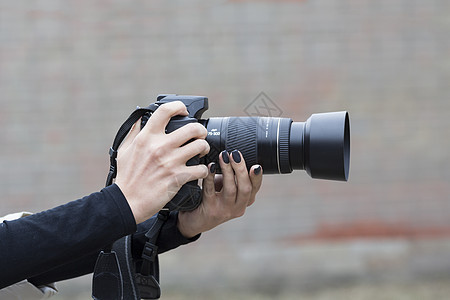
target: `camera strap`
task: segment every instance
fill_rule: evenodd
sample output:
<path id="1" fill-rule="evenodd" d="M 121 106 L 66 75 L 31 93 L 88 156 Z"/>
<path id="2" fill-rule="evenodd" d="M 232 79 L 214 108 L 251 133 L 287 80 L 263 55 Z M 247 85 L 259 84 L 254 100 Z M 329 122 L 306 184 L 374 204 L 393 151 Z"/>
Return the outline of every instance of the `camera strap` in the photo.
<path id="1" fill-rule="evenodd" d="M 155 222 L 145 235 L 147 239 L 142 254 L 142 264 L 139 272 L 137 272 L 135 277 L 138 288 L 140 299 L 160 299 L 161 291 L 159 283 L 159 266 L 157 254 L 158 254 L 158 250 L 157 241 L 162 228 L 169 217 L 170 211 L 166 208 L 161 210 L 158 214 Z"/>
<path id="2" fill-rule="evenodd" d="M 141 117 L 145 117 L 149 118 L 152 113 L 159 107 L 158 103 L 151 103 L 148 107 L 144 108 L 138 107 L 136 109 L 128 118 L 122 125 L 119 129 L 113 142 L 113 144 L 109 151 L 110 159 L 110 169 L 107 177 L 106 186 L 112 185 L 113 181 L 117 174 L 117 159 L 118 149 L 121 144 L 133 126 Z"/>
<path id="3" fill-rule="evenodd" d="M 169 215 L 169 209 L 162 209 L 158 214 L 155 223 L 145 235 L 147 239 L 142 255 L 142 264 L 140 272 L 136 272 L 136 268 L 135 263 L 132 257 L 131 246 L 132 235 L 121 238 L 112 245 L 107 247 L 99 253 L 94 270 L 92 288 L 92 298 L 97 300 L 148 299 L 158 299 L 161 293 L 159 283 L 159 267 L 157 253 L 158 248 L 156 244 L 161 230 Z M 130 131 L 133 125 L 141 118 L 146 121 L 158 107 L 160 103 L 156 102 L 151 104 L 145 108 L 138 107 L 128 118 L 119 129 L 109 151 L 110 159 L 110 167 L 106 182 L 106 186 L 113 184 L 113 181 L 117 174 L 117 160 L 118 149 L 121 144 Z"/>

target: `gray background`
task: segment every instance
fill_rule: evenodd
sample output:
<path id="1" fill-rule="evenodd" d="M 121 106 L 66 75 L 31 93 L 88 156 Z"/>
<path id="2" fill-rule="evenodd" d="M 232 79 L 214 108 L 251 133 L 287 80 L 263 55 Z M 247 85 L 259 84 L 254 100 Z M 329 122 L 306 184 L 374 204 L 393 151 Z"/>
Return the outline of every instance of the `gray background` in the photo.
<path id="1" fill-rule="evenodd" d="M 385 284 L 405 284 L 434 281 L 445 282 L 429 288 L 430 293 L 441 290 L 450 277 L 450 169 L 449 154 L 450 102 L 450 3 L 446 0 L 403 0 L 205 1 L 2 1 L 0 8 L 0 215 L 22 210 L 41 211 L 102 189 L 108 167 L 107 151 L 120 124 L 137 105 L 144 106 L 153 101 L 158 93 L 198 94 L 210 97 L 210 109 L 204 116 L 246 116 L 247 108 L 258 104 L 260 92 L 264 92 L 279 109 L 282 116 L 304 122 L 312 113 L 348 109 L 351 117 L 351 167 L 349 183 L 311 180 L 302 170 L 289 175 L 266 176 L 257 201 L 242 217 L 203 235 L 200 241 L 162 256 L 162 282 L 164 291 L 179 291 L 186 298 L 198 297 L 215 298 L 225 291 L 279 298 L 288 293 L 294 294 L 334 287 Z M 61 283 L 62 297 L 75 297 L 76 290 L 89 291 L 90 277 Z M 344 298 L 359 299 L 356 290 L 350 289 Z"/>

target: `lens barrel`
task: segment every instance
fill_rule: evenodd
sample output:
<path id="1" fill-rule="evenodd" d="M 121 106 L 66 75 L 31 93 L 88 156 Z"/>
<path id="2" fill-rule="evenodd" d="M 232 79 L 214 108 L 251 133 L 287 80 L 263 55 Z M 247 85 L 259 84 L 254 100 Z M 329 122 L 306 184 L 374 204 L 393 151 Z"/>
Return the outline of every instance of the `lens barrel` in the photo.
<path id="1" fill-rule="evenodd" d="M 211 149 L 204 162 L 218 161 L 218 155 L 222 150 L 232 151 L 236 149 L 242 153 L 248 168 L 255 164 L 261 164 L 265 174 L 274 174 L 291 173 L 294 169 L 305 170 L 312 178 L 348 181 L 350 150 L 350 128 L 348 112 L 337 112 L 314 114 L 305 122 L 294 122 L 288 118 L 254 117 L 234 117 L 212 118 L 201 121 L 207 129 L 208 133 L 206 140 L 210 143 Z"/>

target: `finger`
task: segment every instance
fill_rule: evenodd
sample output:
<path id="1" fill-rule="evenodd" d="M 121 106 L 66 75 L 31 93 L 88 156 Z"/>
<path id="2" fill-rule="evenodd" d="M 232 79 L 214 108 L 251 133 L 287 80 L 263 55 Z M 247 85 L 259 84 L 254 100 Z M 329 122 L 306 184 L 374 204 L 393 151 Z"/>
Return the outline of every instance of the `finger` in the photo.
<path id="1" fill-rule="evenodd" d="M 180 181 L 178 182 L 182 184 L 181 185 L 185 184 L 187 182 L 200 179 L 203 179 L 207 177 L 209 173 L 208 168 L 207 166 L 203 164 L 198 164 L 200 165 L 188 166 L 184 167 L 184 171 L 180 173 L 187 175 Z"/>
<path id="2" fill-rule="evenodd" d="M 167 125 L 171 118 L 175 116 L 180 115 L 186 116 L 188 114 L 186 106 L 180 101 L 173 101 L 175 102 L 166 103 L 160 106 L 152 115 L 147 122 L 146 126 L 144 127 L 142 131 L 144 134 L 151 133 L 164 133 Z"/>
<path id="3" fill-rule="evenodd" d="M 140 126 L 141 118 L 135 123 L 134 123 L 130 131 L 120 147 L 118 148 L 121 149 L 126 149 L 133 141 L 140 131 Z"/>
<path id="4" fill-rule="evenodd" d="M 221 192 L 221 191 L 223 187 L 223 175 L 221 174 L 216 174 L 215 179 L 214 177 L 214 181 L 215 191 L 217 192 Z"/>
<path id="5" fill-rule="evenodd" d="M 223 180 L 223 186 L 222 190 L 224 198 L 230 204 L 235 204 L 236 190 L 235 175 L 232 167 L 230 163 L 230 158 L 228 152 L 225 150 L 219 154 L 219 161 L 222 172 Z"/>
<path id="6" fill-rule="evenodd" d="M 191 158 L 197 155 L 203 156 L 207 154 L 209 152 L 210 148 L 209 143 L 202 139 L 197 139 L 181 147 L 176 149 L 177 156 L 181 161 L 186 162 Z"/>
<path id="7" fill-rule="evenodd" d="M 250 179 L 252 184 L 252 188 L 251 199 L 249 202 L 248 206 L 252 205 L 255 202 L 256 198 L 256 194 L 259 190 L 261 186 L 262 182 L 263 175 L 262 168 L 260 165 L 253 165 L 250 171 Z"/>
<path id="8" fill-rule="evenodd" d="M 208 167 L 209 173 L 207 177 L 203 179 L 203 183 L 202 185 L 204 196 L 203 201 L 207 201 L 214 198 L 212 197 L 215 196 L 215 189 L 214 180 L 216 168 L 216 164 L 213 162 L 208 165 Z"/>
<path id="9" fill-rule="evenodd" d="M 252 191 L 252 186 L 246 166 L 246 164 L 241 153 L 237 150 L 233 150 L 230 156 L 232 158 L 231 165 L 234 171 L 236 178 L 237 190 L 236 205 L 247 207 Z"/>
<path id="10" fill-rule="evenodd" d="M 198 138 L 199 139 L 205 139 L 207 135 L 207 130 L 204 126 L 199 123 L 190 123 L 184 126 L 183 126 L 168 134 L 168 136 L 174 147 L 178 147 L 184 144 L 189 141 L 189 140 Z"/>

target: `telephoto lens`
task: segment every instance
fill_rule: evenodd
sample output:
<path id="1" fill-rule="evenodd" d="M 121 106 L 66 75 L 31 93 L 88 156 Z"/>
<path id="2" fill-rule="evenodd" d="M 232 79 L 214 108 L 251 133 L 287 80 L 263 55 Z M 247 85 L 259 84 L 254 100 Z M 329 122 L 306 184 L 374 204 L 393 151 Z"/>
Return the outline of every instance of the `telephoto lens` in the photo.
<path id="1" fill-rule="evenodd" d="M 201 158 L 197 155 L 188 160 L 186 165 L 208 164 L 212 162 L 216 162 L 216 173 L 221 173 L 218 154 L 225 150 L 229 152 L 239 150 L 242 154 L 249 170 L 254 164 L 260 164 L 263 168 L 265 174 L 283 174 L 290 173 L 294 170 L 305 170 L 313 178 L 343 181 L 348 181 L 350 158 L 350 125 L 349 116 L 347 111 L 314 114 L 305 122 L 294 122 L 289 118 L 259 117 L 216 117 L 202 120 L 202 115 L 208 108 L 208 98 L 203 96 L 168 94 L 162 94 L 157 97 L 157 101 L 146 108 L 139 108 L 135 110 L 120 128 L 110 150 L 111 160 L 111 165 L 106 184 L 111 184 L 115 174 L 115 159 L 116 151 L 137 118 L 141 117 L 141 129 L 145 126 L 150 117 L 161 105 L 180 100 L 187 108 L 188 116 L 173 116 L 165 128 L 167 134 L 190 123 L 200 122 L 207 130 L 206 140 L 210 146 L 210 152 L 205 156 Z M 166 206 L 169 210 L 187 211 L 195 209 L 202 202 L 202 192 L 197 179 L 183 185 L 179 191 Z"/>
<path id="2" fill-rule="evenodd" d="M 313 114 L 306 122 L 294 122 L 289 118 L 255 117 L 218 117 L 199 121 L 207 128 L 208 134 L 206 139 L 210 145 L 211 150 L 204 160 L 205 165 L 212 161 L 218 162 L 218 153 L 224 150 L 231 151 L 237 149 L 242 153 L 248 168 L 255 164 L 260 164 L 263 168 L 265 174 L 277 174 L 290 173 L 294 170 L 305 170 L 312 178 L 347 181 L 349 172 L 350 156 L 350 125 L 348 111 Z"/>

